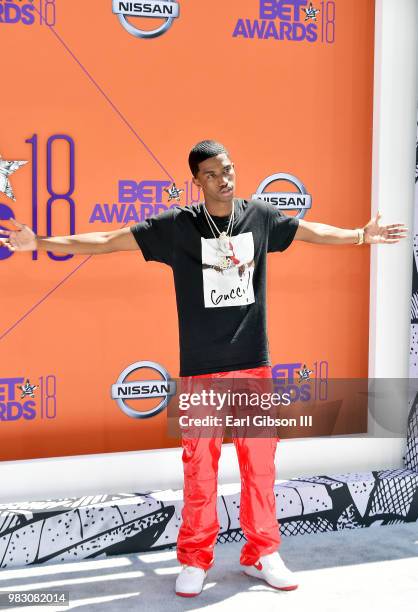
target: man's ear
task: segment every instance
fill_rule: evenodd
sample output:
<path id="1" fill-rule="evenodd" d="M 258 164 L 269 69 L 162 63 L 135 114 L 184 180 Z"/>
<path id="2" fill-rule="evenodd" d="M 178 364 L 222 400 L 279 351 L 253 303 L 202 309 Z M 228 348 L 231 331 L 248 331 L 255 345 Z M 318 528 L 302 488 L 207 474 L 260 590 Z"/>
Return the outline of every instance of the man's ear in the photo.
<path id="1" fill-rule="evenodd" d="M 196 177 L 192 176 L 192 180 L 193 184 L 199 188 L 202 188 L 202 186 L 198 179 Z"/>

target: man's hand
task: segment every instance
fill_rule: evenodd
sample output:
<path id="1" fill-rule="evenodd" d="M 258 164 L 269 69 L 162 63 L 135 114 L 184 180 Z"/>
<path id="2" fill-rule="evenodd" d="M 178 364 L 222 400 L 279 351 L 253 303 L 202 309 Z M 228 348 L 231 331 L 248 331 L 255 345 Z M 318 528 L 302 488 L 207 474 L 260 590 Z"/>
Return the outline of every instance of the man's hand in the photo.
<path id="1" fill-rule="evenodd" d="M 408 229 L 404 224 L 393 224 L 385 226 L 378 225 L 382 214 L 378 211 L 375 217 L 370 220 L 364 227 L 364 242 L 371 244 L 379 244 L 381 243 L 390 244 L 399 242 L 402 238 L 406 237 Z"/>
<path id="2" fill-rule="evenodd" d="M 13 218 L 8 219 L 16 226 L 16 230 L 0 230 L 0 246 L 6 246 L 11 251 L 32 251 L 36 250 L 36 234 L 26 225 L 22 224 Z"/>

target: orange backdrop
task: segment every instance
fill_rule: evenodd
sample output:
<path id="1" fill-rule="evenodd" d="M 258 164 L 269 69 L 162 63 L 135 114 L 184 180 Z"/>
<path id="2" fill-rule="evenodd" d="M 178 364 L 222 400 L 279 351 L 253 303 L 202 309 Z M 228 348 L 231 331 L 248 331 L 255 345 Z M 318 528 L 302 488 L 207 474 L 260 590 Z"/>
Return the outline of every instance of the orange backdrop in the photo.
<path id="1" fill-rule="evenodd" d="M 0 44 L 4 60 L 0 152 L 4 160 L 29 160 L 10 177 L 17 201 L 0 192 L 0 219 L 12 216 L 47 235 L 48 206 L 52 206 L 52 235 L 111 230 L 136 222 L 124 216 L 118 190 L 120 181 L 173 181 L 184 190 L 182 204 L 191 202 L 187 156 L 192 145 L 203 138 L 216 138 L 227 146 L 236 165 L 239 197 L 250 197 L 262 180 L 275 173 L 287 172 L 302 180 L 313 200 L 305 219 L 351 228 L 366 224 L 370 215 L 373 81 L 374 1 L 313 3 L 320 12 L 306 21 L 304 12 L 297 15 L 294 3 L 264 3 L 264 11 L 280 11 L 274 18 L 261 19 L 260 0 L 180 1 L 180 15 L 162 36 L 139 39 L 123 29 L 108 0 L 35 2 L 28 24 L 0 3 Z M 178 441 L 167 437 L 166 412 L 147 420 L 128 418 L 110 397 L 110 387 L 129 364 L 142 360 L 155 360 L 175 376 L 179 374 L 177 318 L 171 269 L 155 262 L 145 263 L 139 250 L 92 256 L 76 255 L 59 262 L 44 251 L 11 254 L 1 247 L 0 409 L 0 458 L 4 460 L 121 451 L 178 446 Z M 329 377 L 367 377 L 369 312 L 369 249 L 346 246 L 315 246 L 295 241 L 285 253 L 269 254 L 268 289 L 269 334 L 272 364 L 327 362 Z M 167 206 L 167 193 L 144 189 L 133 207 L 141 214 L 152 211 L 159 198 Z M 38 388 L 22 401 L 14 379 L 27 379 Z M 32 418 L 26 418 L 10 403 L 32 400 Z M 162 20 L 131 18 L 130 23 L 153 29 Z M 53 175 L 47 188 L 47 143 L 51 137 L 49 157 Z M 297 39 L 309 25 L 317 40 Z M 291 185 L 275 183 L 269 190 L 292 191 Z M 70 143 L 74 153 L 72 172 L 70 166 Z M 74 214 L 73 233 L 70 224 L 70 206 Z"/>

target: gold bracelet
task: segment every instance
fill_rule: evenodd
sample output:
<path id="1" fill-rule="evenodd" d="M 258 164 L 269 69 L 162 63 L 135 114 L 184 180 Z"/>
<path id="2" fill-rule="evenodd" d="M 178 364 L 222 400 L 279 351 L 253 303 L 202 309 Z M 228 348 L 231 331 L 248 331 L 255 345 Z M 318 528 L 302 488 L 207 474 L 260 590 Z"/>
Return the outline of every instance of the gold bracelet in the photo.
<path id="1" fill-rule="evenodd" d="M 364 242 L 364 229 L 362 228 L 356 228 L 356 230 L 358 233 L 358 242 L 354 244 L 357 245 L 362 245 Z"/>

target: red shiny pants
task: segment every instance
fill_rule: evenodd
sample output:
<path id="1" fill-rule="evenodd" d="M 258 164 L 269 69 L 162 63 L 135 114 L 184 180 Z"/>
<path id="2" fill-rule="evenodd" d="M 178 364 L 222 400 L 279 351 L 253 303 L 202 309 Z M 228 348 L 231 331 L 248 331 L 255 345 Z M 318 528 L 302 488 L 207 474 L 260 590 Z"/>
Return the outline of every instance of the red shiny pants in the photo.
<path id="1" fill-rule="evenodd" d="M 214 549 L 219 529 L 217 513 L 217 487 L 218 465 L 224 435 L 211 437 L 182 437 L 184 480 L 184 506 L 182 512 L 182 521 L 177 540 L 177 557 L 180 563 L 199 567 L 208 570 L 214 563 Z M 274 460 L 278 437 L 233 437 L 239 463 L 241 479 L 240 524 L 247 540 L 241 551 L 240 560 L 241 565 L 251 565 L 257 562 L 260 556 L 269 554 L 277 550 L 280 544 L 280 533 L 276 515 L 276 506 L 274 492 L 275 468 Z M 195 376 L 183 377 L 182 381 L 192 384 L 194 378 L 272 378 L 271 366 L 263 366 L 255 368 Z"/>

